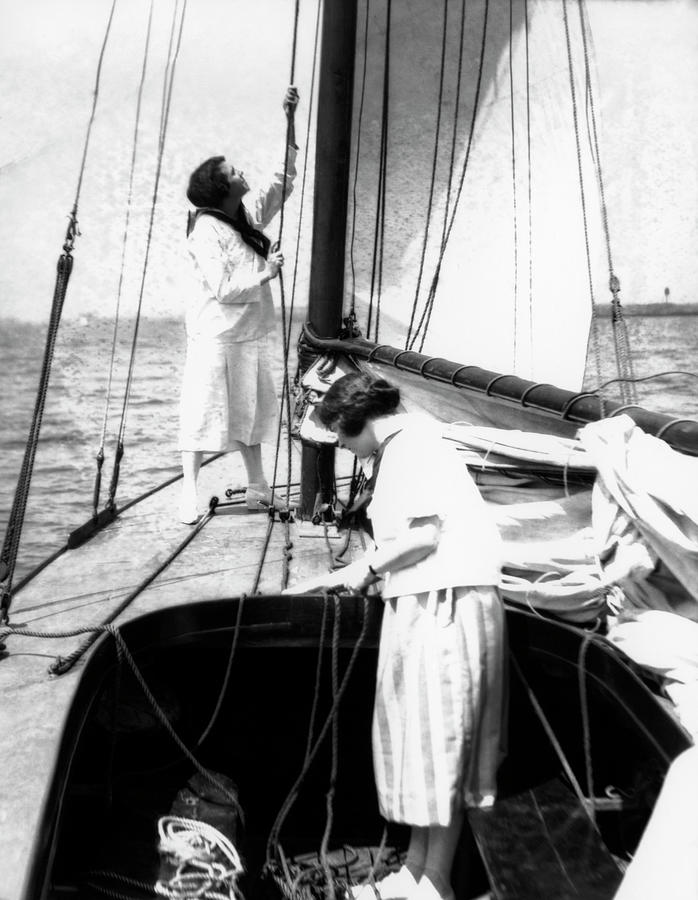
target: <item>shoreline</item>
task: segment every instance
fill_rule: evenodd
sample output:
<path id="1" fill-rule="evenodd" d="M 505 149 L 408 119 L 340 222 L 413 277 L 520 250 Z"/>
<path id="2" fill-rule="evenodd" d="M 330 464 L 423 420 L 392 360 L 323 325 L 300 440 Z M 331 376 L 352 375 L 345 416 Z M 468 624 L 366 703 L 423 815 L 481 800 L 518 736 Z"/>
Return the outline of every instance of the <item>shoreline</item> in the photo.
<path id="1" fill-rule="evenodd" d="M 693 316 L 698 315 L 698 303 L 676 303 L 663 301 L 654 303 L 638 304 L 621 304 L 622 313 L 627 317 L 659 317 L 682 316 Z M 607 302 L 602 304 L 596 304 L 596 312 L 600 317 L 611 318 L 612 305 Z"/>

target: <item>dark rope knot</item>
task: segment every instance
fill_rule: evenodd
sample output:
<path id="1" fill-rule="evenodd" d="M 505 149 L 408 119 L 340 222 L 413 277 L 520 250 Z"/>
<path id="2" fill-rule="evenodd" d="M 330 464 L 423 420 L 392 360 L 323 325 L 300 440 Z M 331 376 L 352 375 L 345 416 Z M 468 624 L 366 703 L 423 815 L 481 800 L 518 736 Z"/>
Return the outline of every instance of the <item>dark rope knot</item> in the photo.
<path id="1" fill-rule="evenodd" d="M 63 245 L 63 251 L 69 256 L 73 252 L 75 240 L 81 234 L 79 230 L 77 218 L 77 210 L 75 207 L 69 215 L 69 223 L 66 232 L 65 241 Z"/>

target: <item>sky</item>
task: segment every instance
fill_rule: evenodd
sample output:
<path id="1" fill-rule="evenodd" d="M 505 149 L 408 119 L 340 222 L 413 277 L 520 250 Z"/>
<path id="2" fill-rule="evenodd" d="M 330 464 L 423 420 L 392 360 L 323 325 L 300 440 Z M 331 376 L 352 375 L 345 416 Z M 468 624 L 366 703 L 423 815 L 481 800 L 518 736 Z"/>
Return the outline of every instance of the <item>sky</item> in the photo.
<path id="1" fill-rule="evenodd" d="M 0 272 L 0 314 L 44 322 L 50 309 L 56 265 L 76 193 L 101 48 L 112 4 L 111 0 L 0 0 L 0 69 L 4 86 L 0 94 Z M 171 296 L 174 259 L 188 209 L 184 193 L 188 173 L 201 161 L 212 154 L 231 155 L 253 179 L 284 158 L 285 121 L 280 104 L 291 75 L 294 6 L 286 0 L 189 0 L 173 85 L 170 116 L 159 186 L 144 303 L 145 314 L 181 313 L 180 298 Z M 72 318 L 86 311 L 111 316 L 120 274 L 129 176 L 133 154 L 138 90 L 143 66 L 149 0 L 118 0 L 102 67 L 98 99 L 78 207 L 80 235 L 75 244 L 75 265 L 64 314 Z M 135 172 L 122 294 L 125 312 L 133 312 L 140 292 L 142 265 L 155 183 L 158 134 L 174 0 L 155 0 L 136 152 Z M 299 85 L 310 84 L 315 14 L 307 3 L 309 18 L 301 15 L 295 73 Z M 299 133 L 305 133 L 308 104 L 299 110 Z"/>

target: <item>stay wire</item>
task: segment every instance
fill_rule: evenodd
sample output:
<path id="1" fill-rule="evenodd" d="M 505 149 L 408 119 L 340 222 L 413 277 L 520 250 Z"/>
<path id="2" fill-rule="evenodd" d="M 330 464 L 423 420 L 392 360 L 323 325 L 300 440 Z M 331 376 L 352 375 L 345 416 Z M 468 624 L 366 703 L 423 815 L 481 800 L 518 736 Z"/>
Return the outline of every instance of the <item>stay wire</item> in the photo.
<path id="1" fill-rule="evenodd" d="M 361 148 L 361 141 L 363 130 L 363 122 L 367 76 L 368 38 L 368 27 L 370 8 L 370 0 L 366 0 L 363 42 L 361 85 L 358 114 L 357 132 L 352 183 L 352 204 L 350 225 L 349 254 L 351 287 L 350 288 L 350 316 L 353 322 L 355 318 L 356 278 L 355 246 L 356 236 L 356 225 L 358 202 L 357 195 Z"/>
<path id="2" fill-rule="evenodd" d="M 127 248 L 130 229 L 134 179 L 140 131 L 141 108 L 149 54 L 154 6 L 154 0 L 151 0 L 150 4 L 140 80 L 138 89 L 129 177 L 118 286 L 117 291 L 105 404 L 99 448 L 96 456 L 97 468 L 93 493 L 93 513 L 97 516 L 101 490 L 101 477 L 109 413 L 111 402 L 117 342 L 120 322 L 121 304 Z"/>
<path id="3" fill-rule="evenodd" d="M 9 622 L 9 609 L 11 604 L 12 586 L 30 486 L 48 389 L 58 330 L 73 264 L 73 253 L 75 238 L 79 235 L 78 222 L 78 207 L 92 130 L 100 91 L 102 66 L 111 31 L 117 0 L 113 0 L 108 19 L 99 55 L 93 92 L 93 100 L 84 143 L 75 196 L 63 247 L 57 263 L 57 273 L 39 384 L 32 421 L 19 476 L 0 557 L 4 570 L 0 576 L 0 581 L 4 582 L 0 599 L 0 622 Z"/>
<path id="4" fill-rule="evenodd" d="M 113 0 L 99 56 L 93 92 L 93 101 L 85 139 L 77 184 L 72 216 L 76 223 L 77 231 L 77 212 L 84 175 L 90 139 L 95 118 L 99 95 L 103 60 L 110 36 L 117 0 Z"/>
<path id="5" fill-rule="evenodd" d="M 172 91 L 176 72 L 176 66 L 181 46 L 183 30 L 188 0 L 183 0 L 178 27 L 177 18 L 179 7 L 179 0 L 177 0 L 173 12 L 167 62 L 163 82 L 163 102 L 161 112 L 161 120 L 156 169 L 152 195 L 145 253 L 142 269 L 135 323 L 118 435 L 117 450 L 111 482 L 108 504 L 113 506 L 119 478 L 121 456 L 123 452 L 127 414 L 133 382 L 136 354 L 145 286 L 153 234 L 155 213 L 158 199 L 164 149 L 171 106 Z M 172 47 L 175 31 L 178 35 L 173 54 Z"/>
<path id="6" fill-rule="evenodd" d="M 425 218 L 424 236 L 422 242 L 415 290 L 405 343 L 406 350 L 411 346 L 412 331 L 417 310 L 424 269 L 433 209 L 440 144 L 442 116 L 444 104 L 444 85 L 449 22 L 448 17 L 448 0 L 443 1 L 442 12 L 441 47 L 436 123 L 435 127 L 429 190 Z"/>
<path id="7" fill-rule="evenodd" d="M 533 369 L 534 347 L 533 274 L 533 212 L 532 189 L 532 152 L 531 129 L 531 90 L 529 17 L 528 0 L 524 0 L 525 55 L 526 111 L 527 175 L 528 239 L 528 299 L 529 321 L 529 348 L 531 364 L 531 377 Z"/>
<path id="8" fill-rule="evenodd" d="M 429 292 L 430 300 L 428 307 L 424 309 L 421 320 L 415 333 L 415 338 L 424 329 L 421 337 L 420 352 L 423 348 L 426 335 L 429 326 L 445 251 L 454 225 L 457 211 L 461 198 L 473 143 L 484 74 L 484 63 L 486 50 L 490 0 L 485 0 L 482 24 L 482 30 L 477 78 L 473 102 L 473 107 L 465 155 L 461 169 L 458 186 L 442 248 L 432 279 Z"/>
<path id="9" fill-rule="evenodd" d="M 567 57 L 570 92 L 578 174 L 578 182 L 582 215 L 589 295 L 592 313 L 592 332 L 598 380 L 600 380 L 601 366 L 596 305 L 593 283 L 588 221 L 579 129 L 579 119 L 575 80 L 575 74 L 570 35 L 569 21 L 567 4 L 568 0 L 562 0 L 562 10 Z M 600 401 L 604 406 L 604 398 L 600 394 Z"/>
<path id="10" fill-rule="evenodd" d="M 508 47 L 509 73 L 510 103 L 511 162 L 512 173 L 513 263 L 513 292 L 514 314 L 513 343 L 513 351 L 514 371 L 517 371 L 517 357 L 518 349 L 517 345 L 518 327 L 518 268 L 519 258 L 518 235 L 517 177 L 516 156 L 516 133 L 514 91 L 513 40 L 513 0 L 509 0 L 509 24 Z"/>
<path id="11" fill-rule="evenodd" d="M 461 7 L 458 57 L 454 111 L 446 197 L 440 242 L 439 256 L 443 257 L 446 247 L 449 216 L 451 209 L 453 180 L 458 134 L 458 129 L 460 114 L 460 101 L 463 82 L 463 62 L 465 41 L 466 1 L 462 0 Z M 424 324 L 420 346 L 420 352 L 422 351 L 429 326 L 435 300 L 437 280 L 431 282 L 425 306 L 425 314 L 420 321 L 420 329 Z"/>
<path id="12" fill-rule="evenodd" d="M 286 410 L 287 426 L 286 444 L 287 457 L 286 505 L 290 507 L 290 491 L 292 464 L 292 416 L 290 404 L 291 392 L 290 376 L 288 370 L 297 284 L 301 237 L 308 171 L 308 152 L 316 85 L 316 77 L 319 42 L 321 3 L 317 0 L 310 93 L 307 118 L 299 208 L 299 213 L 296 230 L 295 254 L 289 310 L 286 314 L 283 290 L 283 272 L 279 274 L 282 293 L 282 315 L 283 369 L 281 407 Z M 276 484 L 279 463 L 283 422 L 280 415 L 277 428 L 273 478 L 272 485 Z M 298 9 L 294 23 L 293 57 L 291 67 L 291 80 L 294 76 L 296 51 L 296 34 L 298 26 Z M 279 232 L 280 243 L 283 222 Z M 284 177 L 284 188 L 286 184 L 286 171 Z M 282 203 L 281 215 L 286 203 Z M 288 149 L 288 129 L 286 146 Z M 274 494 L 272 487 L 272 503 Z"/>
<path id="13" fill-rule="evenodd" d="M 609 286 L 612 296 L 612 319 L 618 374 L 629 379 L 622 384 L 624 403 L 637 403 L 637 395 L 633 382 L 634 372 L 627 328 L 619 296 L 620 282 L 614 270 L 611 246 L 609 219 L 599 141 L 590 66 L 590 46 L 591 40 L 590 28 L 584 0 L 578 0 L 578 11 L 584 54 L 587 116 L 591 127 L 590 138 L 593 142 L 592 157 L 594 161 L 600 200 L 601 214 L 608 268 Z"/>
<path id="14" fill-rule="evenodd" d="M 379 313 L 382 285 L 382 270 L 384 241 L 386 190 L 387 174 L 389 106 L 390 64 L 392 0 L 387 0 L 386 9 L 386 26 L 383 57 L 384 61 L 380 142 L 379 149 L 379 169 L 378 196 L 374 226 L 373 252 L 368 314 L 366 330 L 367 338 L 371 340 L 371 330 L 375 296 L 376 310 L 376 321 L 374 339 L 378 341 Z"/>
<path id="15" fill-rule="evenodd" d="M 285 413 L 287 425 L 286 443 L 287 455 L 286 504 L 290 506 L 290 488 L 292 465 L 292 440 L 291 431 L 292 423 L 290 378 L 288 369 L 297 277 L 302 214 L 305 192 L 311 115 L 309 110 L 307 124 L 299 218 L 296 233 L 296 246 L 290 305 L 287 313 L 283 272 L 279 273 L 282 327 L 283 367 L 281 405 L 281 414 L 278 419 L 274 462 L 273 485 L 276 481 L 279 464 L 283 419 Z M 288 152 L 291 130 L 291 123 L 288 119 L 286 133 L 282 197 L 278 238 L 278 245 L 280 247 L 283 233 L 288 170 Z M 300 9 L 297 1 L 294 10 L 294 17 L 291 60 L 290 83 L 294 84 L 297 53 L 298 26 Z M 319 3 L 316 18 L 310 110 L 312 103 L 318 43 L 319 23 Z M 290 551 L 290 541 L 289 530 L 287 526 L 285 561 Z M 281 581 L 286 582 L 285 573 Z M 274 496 L 272 488 L 272 505 Z"/>

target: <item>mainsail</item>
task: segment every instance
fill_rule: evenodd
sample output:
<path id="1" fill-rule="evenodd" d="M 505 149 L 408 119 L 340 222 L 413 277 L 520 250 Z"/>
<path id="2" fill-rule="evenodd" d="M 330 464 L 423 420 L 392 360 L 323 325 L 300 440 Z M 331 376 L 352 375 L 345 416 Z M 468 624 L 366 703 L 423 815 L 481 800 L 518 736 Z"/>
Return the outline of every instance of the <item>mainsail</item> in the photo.
<path id="1" fill-rule="evenodd" d="M 674 35 L 676 88 L 671 90 L 665 70 L 646 102 L 638 98 L 648 53 L 656 69 L 668 60 L 661 36 L 641 53 L 637 44 L 649 28 L 640 19 L 660 25 L 655 4 L 593 3 L 391 3 L 374 0 L 359 13 L 354 122 L 357 127 L 354 196 L 358 199 L 351 271 L 346 287 L 374 308 L 367 337 L 403 346 L 578 390 L 584 377 L 590 328 L 597 305 L 614 299 L 608 285 L 612 274 L 620 279 L 620 301 L 646 302 L 660 295 L 664 279 L 681 277 L 684 264 L 657 258 L 665 239 L 642 238 L 650 195 L 663 211 L 662 231 L 679 234 L 693 228 L 685 214 L 696 200 L 694 185 L 678 200 L 689 128 L 675 147 L 666 138 L 667 121 L 659 110 L 674 106 L 678 117 L 695 118 L 694 104 L 682 84 L 695 65 L 688 35 Z M 588 384 L 599 384 L 597 337 L 593 328 Z M 686 23 L 691 10 L 678 3 L 671 12 Z M 660 199 L 664 184 L 684 213 Z M 628 156 L 637 153 L 642 163 L 629 174 Z M 379 299 L 381 327 L 376 332 Z"/>

